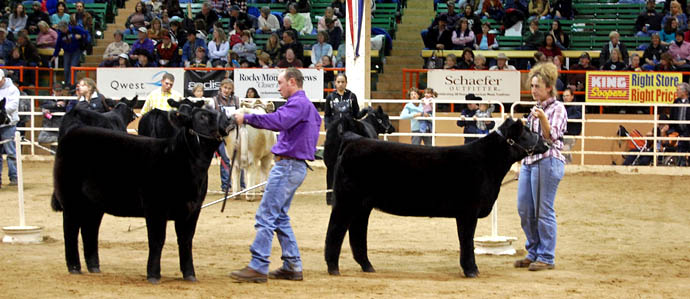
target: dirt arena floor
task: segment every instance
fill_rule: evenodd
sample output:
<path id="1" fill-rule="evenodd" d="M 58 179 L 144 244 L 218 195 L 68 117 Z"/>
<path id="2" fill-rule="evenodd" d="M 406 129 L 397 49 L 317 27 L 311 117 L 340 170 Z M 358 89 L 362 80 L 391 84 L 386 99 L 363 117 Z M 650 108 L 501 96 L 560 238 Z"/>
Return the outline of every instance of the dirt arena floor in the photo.
<path id="1" fill-rule="evenodd" d="M 512 261 L 524 255 L 524 239 L 516 210 L 516 183 L 505 185 L 499 196 L 499 231 L 501 235 L 517 237 L 518 256 L 477 256 L 480 278 L 464 279 L 459 268 L 458 243 L 454 219 L 405 218 L 372 212 L 369 229 L 369 257 L 378 273 L 363 273 L 353 259 L 346 240 L 341 259 L 341 277 L 327 275 L 323 254 L 325 235 L 330 209 L 325 205 L 324 194 L 305 193 L 325 189 L 325 169 L 319 168 L 310 173 L 294 201 L 290 212 L 302 254 L 305 278 L 304 282 L 270 281 L 266 284 L 236 284 L 227 276 L 231 271 L 244 267 L 250 259 L 249 246 L 254 236 L 253 219 L 258 202 L 230 201 L 223 214 L 218 205 L 202 210 L 194 245 L 194 255 L 198 284 L 182 281 L 178 263 L 174 226 L 170 223 L 162 261 L 162 284 L 153 286 L 146 281 L 147 238 L 143 219 L 105 217 L 100 232 L 101 274 L 69 275 L 65 267 L 62 231 L 62 214 L 51 211 L 49 201 L 52 190 L 52 162 L 24 162 L 27 224 L 43 226 L 45 243 L 36 245 L 0 244 L 0 262 L 2 273 L 0 297 L 9 298 L 394 298 L 464 297 L 485 298 L 551 298 L 574 297 L 597 298 L 660 298 L 687 297 L 690 292 L 690 187 L 687 176 L 623 175 L 612 173 L 568 173 L 562 181 L 556 201 L 558 236 L 555 270 L 536 272 L 513 268 Z M 0 190 L 0 225 L 17 225 L 17 188 L 3 186 Z M 490 235 L 490 217 L 480 221 L 476 236 Z M 271 269 L 280 265 L 280 248 L 275 239 Z M 218 166 L 210 168 L 212 189 L 219 189 Z M 448 196 L 457 196 L 461 191 L 449 186 Z M 220 198 L 220 194 L 209 194 L 206 202 Z M 398 188 L 406 186 L 382 186 L 382 188 Z"/>

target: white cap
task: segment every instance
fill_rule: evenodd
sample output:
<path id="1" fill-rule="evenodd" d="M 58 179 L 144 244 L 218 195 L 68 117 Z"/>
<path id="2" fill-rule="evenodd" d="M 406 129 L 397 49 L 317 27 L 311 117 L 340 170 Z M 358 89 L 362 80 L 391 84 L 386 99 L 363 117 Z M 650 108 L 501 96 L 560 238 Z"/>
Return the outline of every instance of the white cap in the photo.
<path id="1" fill-rule="evenodd" d="M 147 31 L 146 27 L 142 26 L 143 27 L 139 27 L 138 30 L 138 31 L 143 33 L 147 33 Z"/>
<path id="2" fill-rule="evenodd" d="M 0 70 L 0 80 L 4 79 L 5 75 L 5 71 L 1 69 Z"/>
<path id="3" fill-rule="evenodd" d="M 121 58 L 128 60 L 129 58 L 127 54 L 123 53 L 122 53 L 118 55 L 120 59 Z"/>

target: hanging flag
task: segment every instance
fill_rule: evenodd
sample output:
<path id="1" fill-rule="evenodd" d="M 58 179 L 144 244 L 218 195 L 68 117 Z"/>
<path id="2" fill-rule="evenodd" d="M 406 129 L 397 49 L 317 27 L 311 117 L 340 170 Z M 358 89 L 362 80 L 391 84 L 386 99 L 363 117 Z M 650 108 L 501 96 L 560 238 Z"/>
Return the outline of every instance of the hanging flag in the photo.
<path id="1" fill-rule="evenodd" d="M 354 53 L 355 59 L 359 56 L 359 51 L 361 39 L 361 34 L 363 19 L 364 4 L 364 0 L 347 0 L 348 19 L 351 43 L 354 49 Z"/>

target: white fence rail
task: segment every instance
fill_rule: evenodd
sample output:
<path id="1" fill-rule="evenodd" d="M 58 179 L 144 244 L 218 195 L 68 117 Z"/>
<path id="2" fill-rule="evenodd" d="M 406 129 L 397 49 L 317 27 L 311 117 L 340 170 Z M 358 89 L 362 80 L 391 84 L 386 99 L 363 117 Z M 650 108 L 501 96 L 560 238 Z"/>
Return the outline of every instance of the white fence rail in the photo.
<path id="1" fill-rule="evenodd" d="M 645 108 L 652 107 L 654 115 L 658 115 L 660 109 L 671 107 L 690 107 L 690 104 L 608 104 L 576 102 L 578 103 L 566 103 L 567 106 L 574 105 L 581 106 L 583 119 L 569 119 L 568 123 L 582 123 L 581 135 L 575 136 L 565 136 L 566 139 L 575 139 L 580 141 L 579 146 L 563 153 L 580 155 L 579 161 L 572 161 L 576 164 L 584 165 L 585 157 L 593 155 L 627 155 L 652 156 L 652 166 L 661 165 L 665 157 L 681 155 L 675 152 L 662 152 L 659 143 L 663 141 L 690 141 L 690 137 L 660 137 L 657 133 L 660 124 L 679 124 L 684 123 L 690 125 L 688 121 L 666 120 L 661 121 L 656 117 L 652 117 L 648 120 L 614 118 L 616 114 L 609 114 L 607 119 L 593 119 L 587 112 L 587 107 L 614 106 L 644 107 Z M 626 126 L 637 124 L 652 124 L 653 128 L 651 136 L 634 137 L 638 140 L 652 141 L 648 151 L 644 151 L 632 153 L 625 151 L 606 151 L 586 150 L 587 141 L 598 140 L 629 141 L 630 137 L 611 134 L 606 136 L 585 135 L 587 125 L 609 123 Z M 39 118 L 45 117 L 34 101 L 38 101 L 40 107 L 43 101 L 60 99 L 65 100 L 76 100 L 76 97 L 30 96 L 21 96 L 20 99 L 31 99 L 30 112 L 19 112 L 20 116 L 30 116 L 24 127 L 18 127 L 17 131 L 23 131 L 26 138 L 20 143 L 30 149 L 29 156 L 38 156 L 37 148 L 47 150 L 37 143 L 38 135 L 41 131 L 57 131 L 57 128 L 45 128 L 37 126 Z M 462 133 L 459 127 L 456 133 L 437 132 L 437 121 L 460 120 L 459 112 L 457 117 L 437 116 L 436 105 L 432 105 L 433 109 L 431 117 L 417 117 L 418 120 L 432 120 L 432 132 L 426 133 L 398 132 L 391 134 L 382 134 L 383 139 L 387 140 L 391 137 L 426 136 L 432 136 L 432 144 L 436 145 L 437 137 L 457 137 L 459 145 L 463 137 L 482 137 L 483 135 Z M 499 102 L 486 100 L 482 102 L 496 105 L 499 109 L 492 114 L 498 117 L 486 118 L 478 118 L 477 121 L 495 121 L 497 126 L 507 117 L 522 118 L 523 115 L 515 112 L 518 106 L 532 107 L 536 102 L 521 101 L 513 103 L 508 110 Z M 396 99 L 370 99 L 360 103 L 360 107 L 369 106 L 376 106 L 382 104 L 400 104 L 400 110 L 410 100 Z M 461 105 L 475 102 L 444 100 L 435 99 L 433 104 L 450 104 Z M 391 120 L 401 120 L 399 114 L 389 112 Z M 324 99 L 316 99 L 315 103 L 323 103 Z M 283 99 L 267 99 L 279 102 Z M 54 113 L 55 116 L 60 116 L 64 113 Z M 325 135 L 325 131 L 321 131 L 320 135 Z"/>

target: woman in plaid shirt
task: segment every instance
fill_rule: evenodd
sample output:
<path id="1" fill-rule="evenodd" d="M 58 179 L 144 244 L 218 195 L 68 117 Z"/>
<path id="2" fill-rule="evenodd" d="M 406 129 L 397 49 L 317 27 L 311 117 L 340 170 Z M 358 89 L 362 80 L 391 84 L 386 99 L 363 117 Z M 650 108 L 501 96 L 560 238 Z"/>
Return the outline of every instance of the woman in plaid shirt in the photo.
<path id="1" fill-rule="evenodd" d="M 539 64 L 532 69 L 529 74 L 531 93 L 537 105 L 533 107 L 527 121 L 527 126 L 534 132 L 540 133 L 544 139 L 549 140 L 552 144 L 549 150 L 542 154 L 530 155 L 523 160 L 519 175 L 517 208 L 521 219 L 521 225 L 526 237 L 526 258 L 515 261 L 514 266 L 520 268 L 527 268 L 531 271 L 536 271 L 554 268 L 554 263 L 557 226 L 554 205 L 555 197 L 558 185 L 564 174 L 565 157 L 560 152 L 563 146 L 563 136 L 567 129 L 567 113 L 563 104 L 556 100 L 557 96 L 556 83 L 558 74 L 557 67 L 551 62 Z"/>

